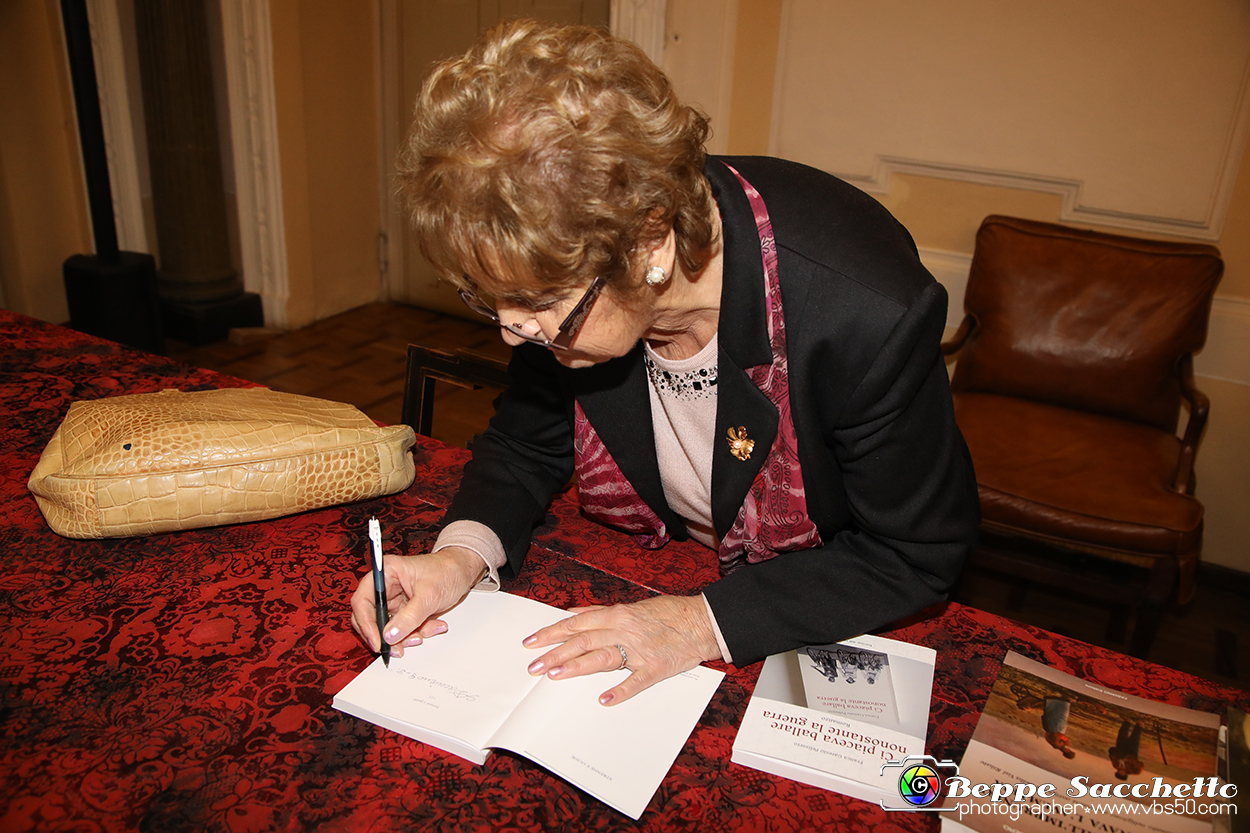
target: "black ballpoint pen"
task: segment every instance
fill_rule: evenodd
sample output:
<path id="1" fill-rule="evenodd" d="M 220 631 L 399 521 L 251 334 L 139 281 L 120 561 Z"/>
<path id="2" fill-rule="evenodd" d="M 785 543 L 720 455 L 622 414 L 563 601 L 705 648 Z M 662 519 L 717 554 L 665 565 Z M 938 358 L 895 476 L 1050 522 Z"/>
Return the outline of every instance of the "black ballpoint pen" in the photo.
<path id="1" fill-rule="evenodd" d="M 380 652 L 385 666 L 389 668 L 389 661 L 391 653 L 390 646 L 386 641 L 383 635 L 388 621 L 388 609 L 381 537 L 380 524 L 376 518 L 371 518 L 368 523 L 368 535 L 370 540 L 372 552 L 372 570 L 375 592 L 375 602 L 377 623 L 381 648 Z"/>

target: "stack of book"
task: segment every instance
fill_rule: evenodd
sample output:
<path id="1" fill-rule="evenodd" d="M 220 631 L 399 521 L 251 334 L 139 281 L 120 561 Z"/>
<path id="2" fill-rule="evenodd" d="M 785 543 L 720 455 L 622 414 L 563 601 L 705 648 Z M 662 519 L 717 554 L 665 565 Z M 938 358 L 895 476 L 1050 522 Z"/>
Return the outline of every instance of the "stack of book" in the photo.
<path id="1" fill-rule="evenodd" d="M 899 804 L 898 773 L 882 765 L 923 754 L 936 656 L 932 649 L 868 635 L 831 645 L 813 646 L 767 658 L 733 746 L 733 762 L 875 803 Z"/>

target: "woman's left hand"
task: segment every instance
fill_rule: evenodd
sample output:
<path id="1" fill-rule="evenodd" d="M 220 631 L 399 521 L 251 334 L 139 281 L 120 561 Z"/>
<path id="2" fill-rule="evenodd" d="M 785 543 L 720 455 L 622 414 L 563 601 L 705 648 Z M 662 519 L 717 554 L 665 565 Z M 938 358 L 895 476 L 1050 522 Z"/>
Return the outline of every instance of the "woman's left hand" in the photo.
<path id="1" fill-rule="evenodd" d="M 633 672 L 625 681 L 600 696 L 600 704 L 609 705 L 625 701 L 659 681 L 691 669 L 706 660 L 721 659 L 721 654 L 702 597 L 659 596 L 632 604 L 576 609 L 576 615 L 540 630 L 523 641 L 527 647 L 536 648 L 562 643 L 533 662 L 528 669 L 531 674 L 545 674 L 552 679 L 564 679 L 626 667 Z"/>

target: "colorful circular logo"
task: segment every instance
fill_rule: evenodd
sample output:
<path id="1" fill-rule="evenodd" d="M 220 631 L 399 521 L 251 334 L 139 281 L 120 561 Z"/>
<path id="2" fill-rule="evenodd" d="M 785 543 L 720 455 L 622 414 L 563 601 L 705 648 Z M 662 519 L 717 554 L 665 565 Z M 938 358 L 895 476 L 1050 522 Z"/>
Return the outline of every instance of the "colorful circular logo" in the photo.
<path id="1" fill-rule="evenodd" d="M 918 807 L 924 807 L 933 803 L 941 796 L 942 780 L 939 774 L 932 768 L 923 764 L 917 764 L 906 769 L 900 777 L 898 787 L 901 797 L 911 804 Z"/>

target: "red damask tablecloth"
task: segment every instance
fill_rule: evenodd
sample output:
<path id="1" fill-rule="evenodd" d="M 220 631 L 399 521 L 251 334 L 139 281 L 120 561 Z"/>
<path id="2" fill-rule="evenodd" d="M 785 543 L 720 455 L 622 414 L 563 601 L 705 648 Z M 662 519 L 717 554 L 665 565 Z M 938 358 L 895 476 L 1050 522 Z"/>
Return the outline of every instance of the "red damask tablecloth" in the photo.
<path id="1" fill-rule="evenodd" d="M 689 830 L 694 831 L 937 830 L 931 814 L 887 814 L 874 806 L 729 763 L 731 745 L 759 668 L 722 666 L 728 675 L 647 811 L 636 823 L 523 758 L 499 751 L 480 767 L 335 711 L 330 698 L 372 659 L 348 626 L 348 599 L 365 567 L 367 517 L 381 518 L 388 552 L 419 553 L 433 540 L 466 453 L 419 438 L 416 483 L 401 495 L 266 522 L 122 540 L 74 541 L 52 534 L 24 484 L 71 401 L 170 388 L 192 390 L 248 384 L 0 310 L 0 591 L 0 831 L 92 831 Z M 930 754 L 959 759 L 1007 649 L 1123 691 L 1214 712 L 1233 701 L 1250 708 L 1244 693 L 951 603 L 933 609 L 889 635 L 937 648 L 938 662 L 928 742 Z M 574 493 L 560 496 L 537 535 L 524 573 L 506 588 L 560 606 L 631 601 L 655 592 L 690 593 L 716 576 L 715 554 L 689 543 L 649 551 L 579 516 Z"/>

